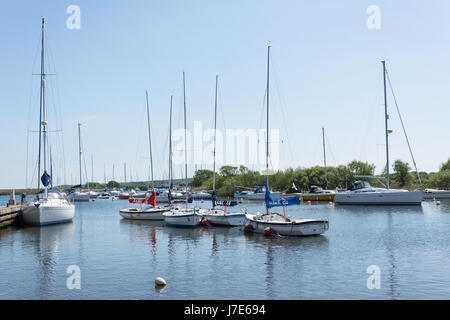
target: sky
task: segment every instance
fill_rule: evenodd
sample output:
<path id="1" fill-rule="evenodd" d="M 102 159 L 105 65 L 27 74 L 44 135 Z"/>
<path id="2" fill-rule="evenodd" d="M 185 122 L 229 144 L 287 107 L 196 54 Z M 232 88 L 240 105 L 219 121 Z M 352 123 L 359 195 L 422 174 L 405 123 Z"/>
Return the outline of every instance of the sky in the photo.
<path id="1" fill-rule="evenodd" d="M 36 165 L 38 148 L 39 84 L 39 61 L 41 16 L 46 18 L 46 66 L 48 75 L 47 90 L 47 105 L 54 174 L 56 183 L 78 184 L 79 180 L 77 123 L 81 123 L 84 180 L 104 181 L 113 179 L 124 182 L 124 166 L 126 162 L 127 180 L 147 180 L 149 176 L 149 154 L 145 90 L 149 92 L 154 179 L 168 178 L 169 97 L 173 95 L 173 129 L 183 128 L 183 101 L 182 72 L 186 73 L 187 130 L 193 130 L 194 121 L 201 121 L 204 130 L 213 127 L 215 76 L 219 74 L 218 129 L 225 133 L 227 129 L 264 129 L 267 47 L 271 46 L 270 73 L 270 129 L 279 129 L 279 136 L 270 141 L 278 150 L 279 168 L 323 165 L 322 126 L 326 133 L 327 164 L 335 166 L 355 159 L 376 164 L 376 174 L 385 168 L 383 84 L 381 59 L 385 61 L 419 171 L 438 171 L 441 163 L 450 158 L 450 89 L 450 3 L 446 1 L 331 1 L 207 0 L 177 1 L 173 0 L 93 1 L 26 1 L 18 0 L 0 2 L 0 35 L 2 40 L 0 90 L 0 131 L 3 138 L 0 143 L 0 188 L 18 188 L 37 185 Z M 388 94 L 391 162 L 398 159 L 412 163 L 392 96 Z M 80 8 L 80 28 L 67 28 L 67 20 L 73 16 L 66 10 L 71 4 Z M 373 28 L 373 11 L 367 10 L 371 6 L 379 7 L 379 28 Z M 213 168 L 210 163 L 189 164 L 188 175 L 200 168 Z M 183 177 L 184 164 L 182 160 L 173 168 L 175 177 Z M 175 144 L 174 156 L 183 159 L 184 144 Z M 195 146 L 189 145 L 190 157 L 198 151 Z M 260 170 L 260 166 L 249 163 L 248 168 Z M 258 147 L 265 148 L 259 139 Z"/>

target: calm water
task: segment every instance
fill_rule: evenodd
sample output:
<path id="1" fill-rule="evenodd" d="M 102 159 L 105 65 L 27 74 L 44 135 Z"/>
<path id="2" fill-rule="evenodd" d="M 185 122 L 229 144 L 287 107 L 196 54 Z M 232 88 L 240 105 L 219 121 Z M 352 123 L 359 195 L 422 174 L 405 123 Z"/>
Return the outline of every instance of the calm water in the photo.
<path id="1" fill-rule="evenodd" d="M 43 227 L 6 228 L 0 231 L 0 299 L 450 299 L 450 202 L 441 201 L 440 207 L 432 202 L 424 202 L 421 207 L 357 207 L 333 206 L 327 204 L 294 206 L 289 209 L 291 217 L 327 217 L 330 221 L 330 230 L 323 236 L 304 238 L 266 238 L 260 235 L 245 234 L 238 228 L 201 228 L 190 230 L 164 227 L 162 223 L 126 221 L 119 216 L 118 209 L 128 205 L 125 201 L 98 200 L 94 203 L 76 203 L 76 216 L 73 223 Z M 78 265 L 81 270 L 81 290 L 70 290 L 66 288 L 67 268 L 71 265 Z M 365 284 L 369 275 L 365 272 L 369 265 L 379 265 L 381 272 L 381 288 L 369 290 Z M 169 284 L 161 293 L 154 288 L 154 279 L 159 276 L 164 277 Z M 263 203 L 245 203 L 250 212 L 263 209 Z M 0 203 L 5 203 L 9 197 L 0 197 Z M 196 203 L 201 206 L 209 206 L 210 202 Z"/>

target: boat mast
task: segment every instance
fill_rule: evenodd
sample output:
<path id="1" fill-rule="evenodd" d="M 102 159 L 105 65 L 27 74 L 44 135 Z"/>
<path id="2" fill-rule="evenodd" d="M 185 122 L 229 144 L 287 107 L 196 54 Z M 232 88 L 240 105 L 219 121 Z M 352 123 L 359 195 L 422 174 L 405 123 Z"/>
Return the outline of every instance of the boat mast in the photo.
<path id="1" fill-rule="evenodd" d="M 185 73 L 183 70 L 183 87 L 184 107 L 184 120 L 185 140 L 185 185 L 186 193 L 188 192 L 187 183 L 187 132 L 186 113 L 186 103 L 185 84 Z M 186 200 L 186 209 L 188 205 L 188 195 L 187 193 Z"/>
<path id="2" fill-rule="evenodd" d="M 46 172 L 46 128 L 47 124 L 46 120 L 45 99 L 45 84 L 46 80 L 45 67 L 45 22 L 44 18 L 42 18 L 42 25 L 41 30 L 42 34 L 41 39 L 41 70 L 40 74 L 41 78 L 40 89 L 40 103 L 39 136 L 39 140 L 38 163 L 38 187 L 37 192 L 39 197 L 40 184 L 41 182 L 40 176 L 41 158 L 41 145 L 43 142 L 43 154 L 44 168 L 44 172 Z M 47 188 L 44 184 L 45 192 L 45 198 L 47 198 Z"/>
<path id="3" fill-rule="evenodd" d="M 173 95 L 171 95 L 170 104 L 170 111 L 169 130 L 169 191 L 170 191 L 172 184 L 172 141 L 172 111 L 173 99 Z"/>
<path id="4" fill-rule="evenodd" d="M 323 147 L 324 161 L 324 173 L 325 183 L 325 187 L 327 187 L 327 172 L 326 157 L 325 140 L 325 134 L 323 126 L 322 128 Z"/>
<path id="5" fill-rule="evenodd" d="M 81 123 L 78 123 L 78 127 L 79 145 L 79 166 L 80 184 L 80 191 L 82 187 L 82 173 L 81 158 L 82 154 L 81 143 L 81 135 L 80 131 Z"/>
<path id="6" fill-rule="evenodd" d="M 386 84 L 386 71 L 385 62 L 383 59 L 382 63 L 383 67 L 383 72 L 384 92 L 384 96 L 385 116 L 385 128 L 386 148 L 386 165 L 387 185 L 387 189 L 390 189 L 390 185 L 389 164 L 389 133 L 391 132 L 388 128 L 388 121 L 389 117 L 387 111 L 387 105 Z"/>
<path id="7" fill-rule="evenodd" d="M 215 102 L 214 121 L 214 141 L 213 160 L 213 191 L 215 191 L 215 177 L 216 173 L 215 171 L 216 149 L 216 140 L 217 120 L 217 105 L 218 85 L 218 75 L 216 75 L 215 97 Z"/>
<path id="8" fill-rule="evenodd" d="M 268 162 L 269 156 L 269 72 L 270 50 L 270 46 L 268 46 L 267 63 L 267 85 L 266 89 L 267 101 L 267 109 L 266 130 L 266 186 L 268 192 L 269 190 L 269 166 Z M 270 209 L 266 207 L 267 214 L 268 212 L 269 214 L 270 210 Z"/>
<path id="9" fill-rule="evenodd" d="M 153 167 L 152 155 L 151 138 L 151 132 L 150 121 L 149 110 L 148 97 L 148 93 L 146 90 L 146 100 L 147 112 L 148 128 L 149 146 L 150 163 L 151 167 L 151 174 L 152 186 L 153 190 L 155 188 L 154 184 Z"/>

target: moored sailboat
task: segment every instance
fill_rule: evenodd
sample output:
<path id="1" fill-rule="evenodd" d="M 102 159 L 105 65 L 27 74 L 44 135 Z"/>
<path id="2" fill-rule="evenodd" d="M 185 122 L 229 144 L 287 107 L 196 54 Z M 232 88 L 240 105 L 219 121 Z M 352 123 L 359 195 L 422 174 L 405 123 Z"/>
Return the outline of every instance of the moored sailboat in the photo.
<path id="1" fill-rule="evenodd" d="M 266 147 L 266 176 L 265 197 L 266 213 L 246 214 L 246 224 L 243 231 L 250 232 L 262 233 L 266 235 L 307 236 L 312 235 L 318 235 L 323 233 L 329 229 L 329 223 L 327 219 L 299 219 L 293 220 L 287 216 L 287 206 L 300 204 L 300 198 L 278 199 L 274 199 L 271 194 L 269 187 L 269 100 L 269 79 L 270 47 L 268 45 L 267 68 L 267 81 L 266 96 L 267 108 Z M 273 207 L 279 207 L 283 207 L 284 214 L 274 213 L 269 210 Z"/>
<path id="2" fill-rule="evenodd" d="M 211 199 L 212 201 L 212 208 L 208 209 L 200 209 L 200 213 L 204 218 L 204 222 L 212 225 L 223 226 L 239 226 L 244 224 L 246 218 L 244 212 L 227 212 L 227 207 L 237 205 L 237 201 L 227 201 L 219 200 L 216 195 L 215 184 L 215 177 L 216 171 L 215 167 L 216 149 L 216 142 L 217 120 L 217 102 L 218 80 L 218 75 L 216 75 L 215 98 L 214 121 L 214 139 L 213 162 L 213 191 Z M 215 206 L 222 206 L 224 209 L 220 209 Z"/>
<path id="3" fill-rule="evenodd" d="M 411 191 L 400 189 L 390 189 L 389 156 L 389 135 L 392 131 L 388 127 L 387 97 L 386 90 L 386 77 L 387 73 L 385 63 L 385 61 L 382 61 L 383 71 L 384 93 L 385 125 L 386 155 L 386 170 L 387 184 L 385 188 L 374 188 L 366 181 L 356 181 L 350 189 L 344 192 L 337 193 L 333 201 L 337 204 L 351 205 L 355 204 L 372 205 L 421 205 L 424 193 L 419 190 Z"/>
<path id="4" fill-rule="evenodd" d="M 35 200 L 24 207 L 23 212 L 23 218 L 25 223 L 40 226 L 71 221 L 75 213 L 75 206 L 68 201 L 62 194 L 50 187 L 52 179 L 51 175 L 47 173 L 47 145 L 48 141 L 47 136 L 47 128 L 48 124 L 47 120 L 46 99 L 46 77 L 44 60 L 45 56 L 44 52 L 45 48 L 44 44 L 45 36 L 45 21 L 42 17 L 41 63 L 40 106 L 39 141 L 38 172 L 38 193 Z M 41 150 L 43 161 L 43 173 L 40 177 L 41 171 Z M 44 189 L 40 191 L 42 182 Z M 43 148 L 41 149 L 41 142 Z"/>
<path id="5" fill-rule="evenodd" d="M 185 208 L 180 207 L 178 206 L 172 207 L 170 211 L 163 213 L 166 225 L 178 227 L 199 227 L 202 217 L 199 213 L 197 209 L 188 208 L 189 198 L 186 194 Z M 185 82 L 185 74 L 183 71 L 183 85 L 184 107 L 184 120 L 185 142 L 185 182 L 186 192 L 188 187 L 187 178 L 187 135 L 186 112 L 186 105 Z M 170 132 L 170 141 L 172 136 Z M 169 191 L 169 199 L 170 197 L 170 189 Z"/>
<path id="6" fill-rule="evenodd" d="M 119 213 L 123 217 L 127 219 L 138 220 L 164 220 L 163 213 L 171 209 L 168 207 L 156 207 L 156 194 L 154 186 L 153 167 L 152 155 L 151 134 L 150 119 L 148 99 L 148 93 L 146 90 L 147 121 L 148 125 L 149 148 L 150 158 L 151 173 L 152 185 L 152 193 L 150 197 L 145 199 L 131 197 L 129 200 L 130 203 L 139 203 L 141 208 L 128 208 L 120 209 Z M 146 204 L 150 206 L 144 208 L 142 207 L 142 204 Z"/>

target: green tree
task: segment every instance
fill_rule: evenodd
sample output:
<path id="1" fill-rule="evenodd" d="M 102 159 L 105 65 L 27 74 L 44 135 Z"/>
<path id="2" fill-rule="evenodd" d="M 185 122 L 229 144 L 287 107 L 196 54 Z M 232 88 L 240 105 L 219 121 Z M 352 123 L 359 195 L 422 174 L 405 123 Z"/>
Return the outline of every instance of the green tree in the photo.
<path id="1" fill-rule="evenodd" d="M 450 170 L 450 157 L 444 164 L 443 162 L 440 168 L 441 173 L 443 171 Z"/>
<path id="2" fill-rule="evenodd" d="M 230 166 L 226 165 L 228 166 L 222 166 L 220 169 L 220 174 L 223 176 L 234 176 L 239 174 L 239 172 L 238 167 Z"/>
<path id="3" fill-rule="evenodd" d="M 404 162 L 400 160 L 396 160 L 393 165 L 394 175 L 393 180 L 398 183 L 399 187 L 404 187 L 409 186 L 413 178 L 412 174 L 410 172 L 411 169 L 408 163 Z"/>
<path id="4" fill-rule="evenodd" d="M 196 171 L 192 180 L 191 185 L 194 187 L 199 187 L 203 185 L 203 183 L 213 176 L 213 172 L 212 170 L 202 169 L 203 170 L 198 170 Z"/>
<path id="5" fill-rule="evenodd" d="M 351 161 L 347 166 L 350 172 L 353 176 L 360 175 L 372 176 L 374 175 L 375 165 L 373 164 L 369 164 L 368 162 L 364 162 L 355 160 Z"/>
<path id="6" fill-rule="evenodd" d="M 115 181 L 109 181 L 106 186 L 109 188 L 120 188 L 121 186 L 121 184 Z"/>

